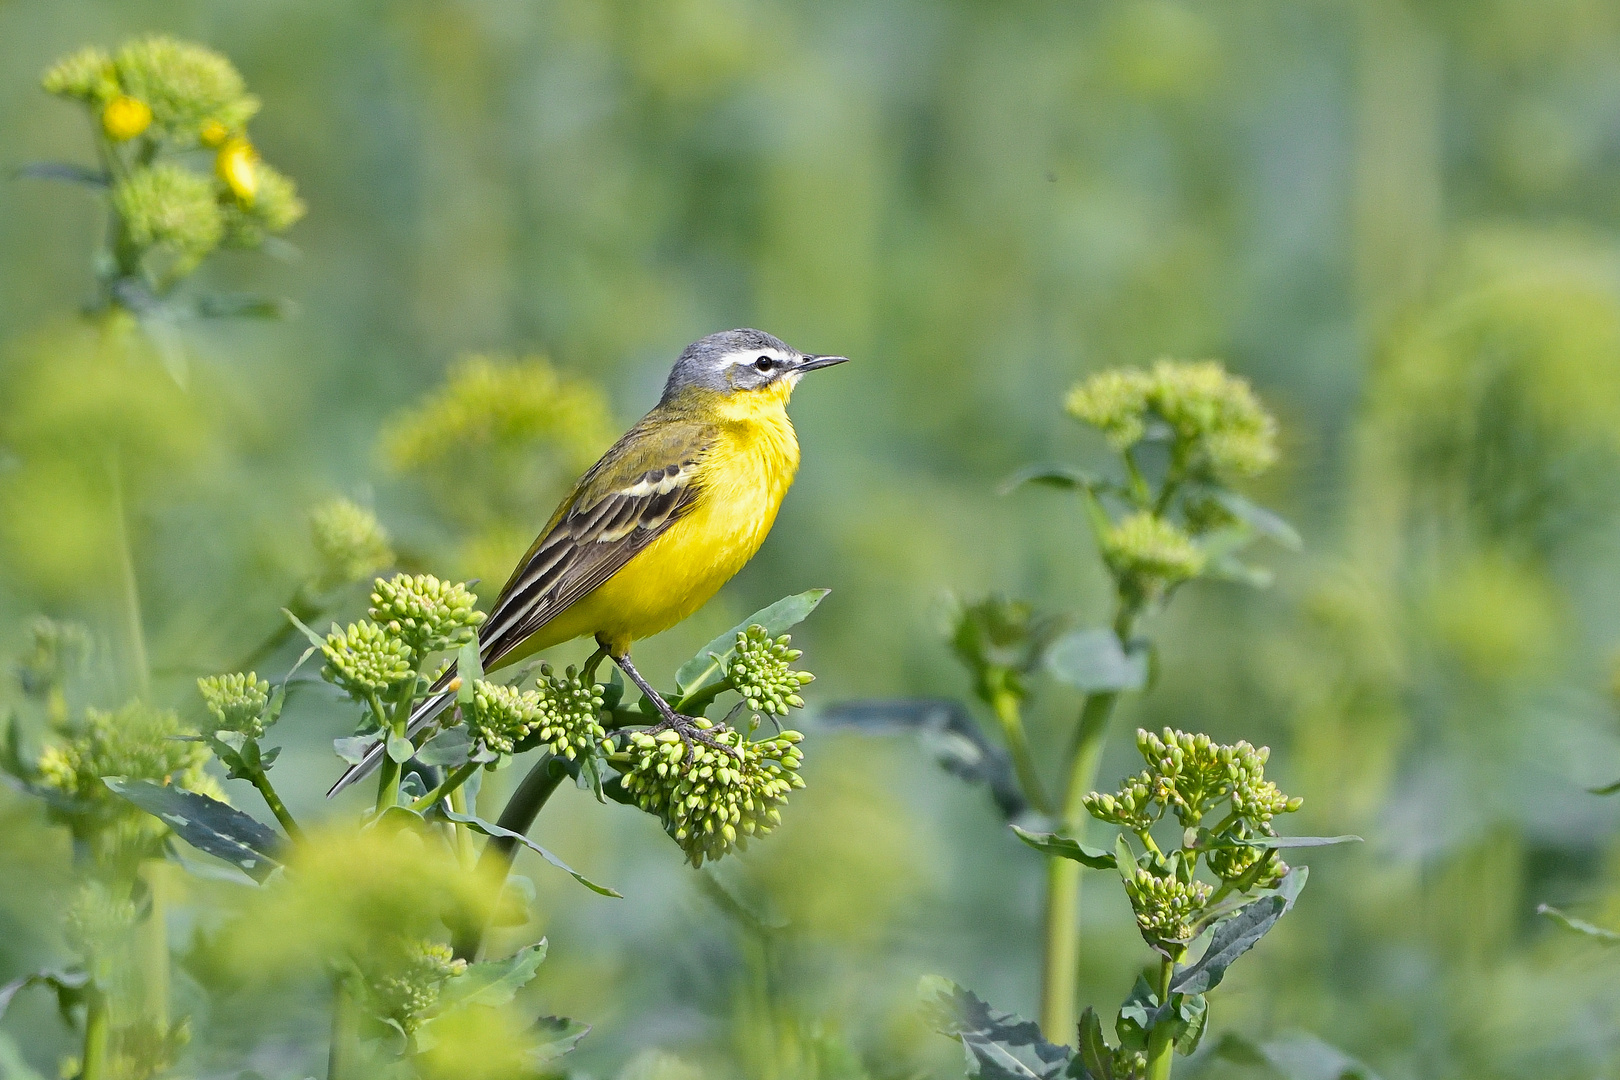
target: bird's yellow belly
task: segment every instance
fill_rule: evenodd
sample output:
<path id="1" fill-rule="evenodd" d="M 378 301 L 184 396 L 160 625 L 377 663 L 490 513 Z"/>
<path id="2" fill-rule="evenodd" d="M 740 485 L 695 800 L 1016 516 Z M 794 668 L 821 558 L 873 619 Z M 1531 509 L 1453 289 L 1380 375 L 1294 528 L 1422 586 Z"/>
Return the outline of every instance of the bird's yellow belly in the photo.
<path id="1" fill-rule="evenodd" d="M 581 636 L 592 635 L 605 642 L 615 655 L 622 655 L 633 641 L 663 632 L 694 613 L 757 552 L 769 531 L 797 466 L 797 453 L 763 453 L 756 441 L 751 447 L 719 447 L 705 471 L 703 494 L 691 509 L 608 580 L 565 611 L 502 661 L 502 665 Z"/>

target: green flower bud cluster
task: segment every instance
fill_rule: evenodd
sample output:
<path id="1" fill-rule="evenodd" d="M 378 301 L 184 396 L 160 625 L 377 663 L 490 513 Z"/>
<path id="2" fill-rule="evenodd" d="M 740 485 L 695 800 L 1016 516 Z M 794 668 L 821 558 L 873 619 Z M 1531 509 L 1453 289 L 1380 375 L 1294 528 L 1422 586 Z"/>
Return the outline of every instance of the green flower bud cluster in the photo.
<path id="1" fill-rule="evenodd" d="M 403 944 L 402 954 L 390 973 L 371 978 L 371 990 L 380 1015 L 397 1023 L 407 1035 L 414 1035 L 438 1004 L 444 984 L 450 979 L 464 973 L 468 966 L 466 960 L 455 959 L 449 946 L 422 940 L 414 940 Z"/>
<path id="2" fill-rule="evenodd" d="M 323 678 L 341 688 L 355 701 L 365 703 L 375 696 L 386 697 L 416 678 L 415 659 L 410 646 L 383 627 L 367 620 L 351 624 L 345 629 L 333 628 L 320 649 L 326 661 L 321 672 Z"/>
<path id="3" fill-rule="evenodd" d="M 456 648 L 474 639 L 476 627 L 486 619 L 485 614 L 474 609 L 477 597 L 462 584 L 443 581 L 431 575 L 400 574 L 390 579 L 377 579 L 371 597 L 370 616 L 422 658 L 435 651 Z"/>
<path id="4" fill-rule="evenodd" d="M 29 627 L 30 647 L 17 664 L 17 673 L 24 692 L 33 695 L 43 695 L 62 684 L 66 677 L 82 664 L 90 649 L 90 638 L 87 630 L 80 624 L 59 622 L 42 616 L 35 619 Z"/>
<path id="5" fill-rule="evenodd" d="M 496 754 L 513 754 L 516 743 L 527 735 L 541 718 L 540 695 L 534 691 L 523 691 L 518 688 L 480 680 L 475 683 L 470 713 L 466 718 L 469 737 Z"/>
<path id="6" fill-rule="evenodd" d="M 1140 831 L 1149 827 L 1169 809 L 1187 829 L 1199 825 L 1216 804 L 1229 799 L 1234 816 L 1260 835 L 1270 835 L 1270 820 L 1277 814 L 1296 811 L 1304 800 L 1286 796 L 1263 775 L 1270 748 L 1256 748 L 1244 740 L 1230 745 L 1219 744 L 1201 734 L 1191 734 L 1167 728 L 1159 735 L 1139 729 L 1136 746 L 1149 767 L 1142 773 L 1125 781 L 1120 791 L 1112 795 L 1094 792 L 1084 797 L 1084 806 L 1098 820 Z"/>
<path id="7" fill-rule="evenodd" d="M 271 685 L 251 672 L 216 675 L 197 679 L 198 688 L 209 710 L 216 719 L 218 729 L 239 732 L 251 738 L 258 738 L 264 734 L 263 714 L 269 700 Z"/>
<path id="8" fill-rule="evenodd" d="M 1213 892 L 1213 886 L 1180 874 L 1157 875 L 1145 869 L 1138 869 L 1125 885 L 1142 935 L 1152 940 L 1177 943 L 1189 942 L 1195 935 L 1197 921 Z"/>
<path id="9" fill-rule="evenodd" d="M 1276 850 L 1244 845 L 1213 848 L 1207 853 L 1206 863 L 1212 873 L 1224 881 L 1237 881 L 1247 875 L 1259 864 L 1264 863 L 1264 868 L 1255 875 L 1252 888 L 1273 888 L 1290 870 L 1289 865 L 1280 858 Z"/>
<path id="10" fill-rule="evenodd" d="M 153 133 L 185 146 L 196 145 L 211 124 L 230 131 L 241 128 L 259 109 L 259 100 L 246 92 L 242 78 L 228 59 L 215 51 L 164 36 L 153 36 L 125 43 L 114 55 L 95 47 L 87 47 L 60 60 L 45 72 L 40 83 L 48 93 L 101 107 L 121 96 L 141 102 L 149 112 Z"/>
<path id="11" fill-rule="evenodd" d="M 745 848 L 747 838 L 764 835 L 781 822 L 779 809 L 792 789 L 805 786 L 798 772 L 802 760 L 798 745 L 803 735 L 789 730 L 772 739 L 748 741 L 736 730 L 714 727 L 701 718 L 696 723 L 712 732 L 714 740 L 737 753 L 685 740 L 677 731 L 667 730 L 653 734 L 638 732 L 629 736 L 624 749 L 629 758 L 620 782 L 641 808 L 662 818 L 666 830 L 685 851 L 692 866 L 701 866 L 705 859 L 716 860 L 731 850 Z M 615 753 L 615 743 L 609 743 L 609 753 Z"/>
<path id="12" fill-rule="evenodd" d="M 1137 591 L 1147 596 L 1157 596 L 1169 587 L 1200 575 L 1207 563 L 1207 555 L 1182 528 L 1150 511 L 1140 511 L 1132 514 L 1105 530 L 1100 538 L 1101 552 L 1106 563 L 1121 580 L 1131 582 Z"/>
<path id="13" fill-rule="evenodd" d="M 1163 421 L 1178 444 L 1178 456 L 1193 471 L 1211 478 L 1258 475 L 1276 462 L 1276 421 L 1263 408 L 1246 380 L 1230 375 L 1218 362 L 1179 363 L 1161 359 L 1151 370 L 1121 369 L 1099 373 L 1073 388 L 1066 402 L 1067 411 L 1081 421 L 1099 428 L 1117 450 L 1125 451 L 1149 435 L 1151 419 Z"/>
<path id="14" fill-rule="evenodd" d="M 65 734 L 65 738 L 46 747 L 37 765 L 42 786 L 69 796 L 121 806 L 126 805 L 106 788 L 101 777 L 116 776 L 149 780 L 213 794 L 220 789 L 202 768 L 210 755 L 205 745 L 176 738 L 189 733 L 173 711 L 156 709 L 140 703 L 132 703 L 113 713 L 87 709 L 83 723 Z"/>
<path id="15" fill-rule="evenodd" d="M 802 651 L 790 648 L 790 635 L 784 634 L 772 640 L 763 626 L 754 625 L 738 633 L 733 656 L 726 669 L 726 677 L 731 686 L 741 694 L 749 709 L 772 716 L 785 716 L 790 708 L 803 708 L 804 702 L 798 691 L 815 678 L 810 672 L 790 670 L 789 665 L 802 655 Z"/>
<path id="16" fill-rule="evenodd" d="M 357 581 L 393 563 L 395 558 L 388 535 L 373 513 L 344 498 L 339 497 L 324 501 L 310 511 L 311 535 L 320 566 L 315 582 L 317 589 L 324 592 Z"/>
<path id="17" fill-rule="evenodd" d="M 553 675 L 550 665 L 542 665 L 541 675 L 538 680 L 540 720 L 532 726 L 541 741 L 551 752 L 573 760 L 579 753 L 597 745 L 604 739 L 606 733 L 600 722 L 600 715 L 604 702 L 604 688 L 599 684 L 588 682 L 570 665 L 562 676 Z"/>
<path id="18" fill-rule="evenodd" d="M 69 947 L 83 957 L 102 956 L 124 943 L 136 923 L 137 909 L 133 901 L 126 897 L 116 897 L 100 881 L 92 881 L 83 886 L 68 908 L 64 917 L 64 936 Z"/>
<path id="19" fill-rule="evenodd" d="M 224 238 L 225 218 L 218 201 L 215 181 L 173 162 L 162 162 L 135 170 L 112 187 L 111 199 L 131 242 L 142 248 L 163 248 L 175 256 L 177 271 L 183 273 L 195 267 Z"/>
<path id="20" fill-rule="evenodd" d="M 221 204 L 224 228 L 223 242 L 237 248 L 257 248 L 270 236 L 283 232 L 304 217 L 307 207 L 298 196 L 295 182 L 254 154 L 244 167 L 250 171 L 252 197 L 244 199 L 240 196 L 223 200 Z"/>

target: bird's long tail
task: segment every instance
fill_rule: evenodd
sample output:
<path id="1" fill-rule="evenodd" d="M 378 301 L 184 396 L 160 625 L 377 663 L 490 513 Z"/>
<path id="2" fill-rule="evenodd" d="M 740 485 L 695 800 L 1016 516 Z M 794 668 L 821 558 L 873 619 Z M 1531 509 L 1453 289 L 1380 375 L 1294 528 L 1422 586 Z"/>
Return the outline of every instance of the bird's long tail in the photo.
<path id="1" fill-rule="evenodd" d="M 455 701 L 455 692 L 447 687 L 456 672 L 452 666 L 435 684 L 426 696 L 413 709 L 407 728 L 407 736 L 413 739 Z M 386 752 L 386 738 L 380 738 L 370 746 L 361 760 L 346 770 L 327 793 L 329 798 L 371 774 L 380 764 Z"/>

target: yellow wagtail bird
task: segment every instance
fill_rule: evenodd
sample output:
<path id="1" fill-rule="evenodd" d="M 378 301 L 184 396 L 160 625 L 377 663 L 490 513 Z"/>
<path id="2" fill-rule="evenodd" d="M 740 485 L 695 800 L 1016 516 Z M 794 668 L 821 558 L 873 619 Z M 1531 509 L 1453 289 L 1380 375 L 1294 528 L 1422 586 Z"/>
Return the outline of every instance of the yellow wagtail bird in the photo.
<path id="1" fill-rule="evenodd" d="M 845 362 L 846 357 L 803 354 L 761 330 L 741 329 L 714 334 L 690 345 L 674 364 L 659 403 L 575 483 L 505 585 L 478 634 L 483 667 L 491 672 L 558 644 L 589 634 L 660 711 L 660 728 L 678 728 L 686 737 L 709 741 L 690 719 L 677 714 L 641 675 L 629 658 L 632 642 L 669 629 L 695 612 L 755 554 L 769 531 L 799 464 L 799 446 L 786 409 L 793 388 L 805 372 Z M 456 699 L 449 687 L 453 668 L 415 708 L 407 731 L 414 738 Z M 380 742 L 328 792 L 334 794 L 367 775 L 381 762 L 386 747 Z"/>

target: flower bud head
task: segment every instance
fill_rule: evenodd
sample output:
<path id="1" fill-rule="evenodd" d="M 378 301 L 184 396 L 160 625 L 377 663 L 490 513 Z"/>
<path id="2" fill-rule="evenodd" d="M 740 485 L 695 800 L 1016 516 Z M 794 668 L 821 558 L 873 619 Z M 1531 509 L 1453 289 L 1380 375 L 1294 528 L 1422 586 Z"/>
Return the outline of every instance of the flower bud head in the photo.
<path id="1" fill-rule="evenodd" d="M 1139 869 L 1126 887 L 1141 934 L 1150 941 L 1181 943 L 1189 941 L 1195 936 L 1195 925 L 1214 888 L 1201 880 L 1184 881 L 1176 875 L 1157 876 L 1145 869 Z"/>
<path id="2" fill-rule="evenodd" d="M 412 649 L 395 634 L 373 622 L 363 621 L 330 632 L 321 649 L 326 662 L 322 669 L 322 677 L 342 689 L 358 702 L 367 702 L 373 695 L 386 696 L 416 677 Z"/>
<path id="3" fill-rule="evenodd" d="M 124 43 L 113 59 L 117 80 L 123 92 L 150 105 L 153 125 L 167 139 L 188 145 L 196 142 L 204 125 L 219 124 L 238 131 L 259 108 L 258 100 L 246 92 L 242 78 L 228 59 L 212 50 L 164 36 L 153 36 Z"/>
<path id="4" fill-rule="evenodd" d="M 311 536 L 320 565 L 315 586 L 323 592 L 357 581 L 393 563 L 395 558 L 387 533 L 372 512 L 345 498 L 336 497 L 316 505 L 310 512 Z"/>
<path id="5" fill-rule="evenodd" d="M 269 699 L 271 685 L 250 672 L 215 675 L 197 679 L 198 688 L 209 710 L 215 718 L 219 730 L 239 732 L 255 739 L 264 734 L 263 714 Z"/>
<path id="6" fill-rule="evenodd" d="M 642 809 L 659 817 L 695 867 L 746 846 L 748 837 L 764 835 L 781 822 L 778 808 L 786 802 L 789 791 L 804 784 L 798 773 L 797 733 L 789 732 L 772 739 L 749 741 L 734 729 L 713 728 L 715 740 L 737 751 L 737 755 L 696 742 L 688 744 L 672 730 L 654 736 L 640 731 L 630 736 L 626 750 L 631 759 L 621 776 L 621 784 Z M 674 744 L 661 741 L 664 735 L 676 735 Z"/>
<path id="7" fill-rule="evenodd" d="M 586 682 L 572 665 L 561 675 L 554 675 L 549 665 L 543 665 L 537 682 L 539 713 L 534 728 L 543 744 L 553 753 L 572 759 L 596 745 L 606 736 L 599 716 L 604 703 L 604 688 L 599 684 Z"/>
<path id="8" fill-rule="evenodd" d="M 1143 591 L 1155 595 L 1170 586 L 1197 576 L 1205 567 L 1208 557 L 1181 528 L 1149 511 L 1140 511 L 1130 515 L 1104 532 L 1101 538 L 1102 555 L 1112 570 L 1119 576 L 1139 582 Z"/>
<path id="9" fill-rule="evenodd" d="M 460 583 L 446 582 L 430 575 L 401 574 L 389 579 L 377 579 L 371 597 L 370 617 L 421 656 L 444 649 L 453 649 L 474 639 L 476 627 L 487 617 L 475 609 L 476 596 Z"/>
<path id="10" fill-rule="evenodd" d="M 418 939 L 400 943 L 399 954 L 388 958 L 383 970 L 368 973 L 368 981 L 377 1010 L 382 1017 L 394 1020 L 407 1035 L 414 1035 L 438 1004 L 443 987 L 448 980 L 466 972 L 467 961 L 455 958 L 449 946 Z"/>
<path id="11" fill-rule="evenodd" d="M 86 47 L 59 60 L 44 73 L 41 79 L 42 89 L 51 94 L 95 104 L 108 101 L 119 92 L 116 73 L 111 57 L 106 51 L 96 47 Z"/>
<path id="12" fill-rule="evenodd" d="M 741 694 L 749 709 L 772 716 L 785 716 L 790 708 L 804 707 L 798 691 L 815 677 L 808 672 L 791 670 L 789 665 L 803 654 L 789 647 L 790 635 L 785 634 L 772 640 L 763 626 L 754 625 L 738 633 L 733 656 L 727 667 L 726 677 L 731 686 Z"/>
<path id="13" fill-rule="evenodd" d="M 140 247 L 159 247 L 172 252 L 179 267 L 189 270 L 218 245 L 224 234 L 224 219 L 210 179 L 172 162 L 161 162 L 153 166 L 137 168 L 112 188 L 112 201 L 132 242 Z"/>
<path id="14" fill-rule="evenodd" d="M 81 624 L 56 621 L 40 615 L 29 626 L 30 646 L 17 663 L 17 674 L 25 693 L 40 696 L 61 685 L 66 678 L 81 667 L 90 650 L 90 635 Z"/>

